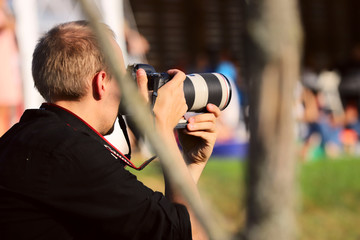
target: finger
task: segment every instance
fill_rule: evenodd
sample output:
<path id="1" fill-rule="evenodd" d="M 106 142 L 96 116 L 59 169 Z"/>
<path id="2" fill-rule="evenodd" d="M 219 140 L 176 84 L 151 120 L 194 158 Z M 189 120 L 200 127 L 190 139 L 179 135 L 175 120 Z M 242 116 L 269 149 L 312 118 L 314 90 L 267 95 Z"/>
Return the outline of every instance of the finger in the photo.
<path id="1" fill-rule="evenodd" d="M 188 121 L 194 123 L 206 122 L 210 122 L 215 124 L 217 119 L 217 118 L 214 113 L 205 113 L 201 114 L 195 115 L 189 118 Z"/>
<path id="2" fill-rule="evenodd" d="M 186 78 L 186 77 L 185 73 L 179 70 L 175 69 L 171 69 L 166 72 L 171 76 L 172 76 L 172 78 L 170 82 L 169 83 L 171 82 L 171 84 L 178 86 L 182 84 L 183 84 L 183 83 Z"/>
<path id="3" fill-rule="evenodd" d="M 136 77 L 138 86 L 140 93 L 144 98 L 147 103 L 149 99 L 148 93 L 148 89 L 147 85 L 148 81 L 147 76 L 145 70 L 140 68 L 136 72 Z"/>
<path id="4" fill-rule="evenodd" d="M 187 125 L 187 130 L 191 132 L 196 131 L 203 131 L 212 132 L 216 132 L 216 130 L 217 130 L 215 121 L 209 121 L 195 122 L 194 120 L 190 119 L 189 118 L 189 122 Z"/>
<path id="5" fill-rule="evenodd" d="M 214 114 L 217 119 L 220 116 L 221 112 L 221 110 L 215 105 L 210 103 L 208 104 L 207 104 L 206 108 L 208 111 L 209 112 Z"/>
<path id="6" fill-rule="evenodd" d="M 212 132 L 201 131 L 197 131 L 191 132 L 187 131 L 185 134 L 189 136 L 197 137 L 203 139 L 208 143 L 211 145 L 211 144 L 215 143 L 216 139 L 216 133 Z"/>
<path id="7" fill-rule="evenodd" d="M 197 115 L 191 117 L 188 119 L 189 121 L 200 122 L 214 122 L 216 119 L 215 115 L 212 113 L 205 113 Z"/>

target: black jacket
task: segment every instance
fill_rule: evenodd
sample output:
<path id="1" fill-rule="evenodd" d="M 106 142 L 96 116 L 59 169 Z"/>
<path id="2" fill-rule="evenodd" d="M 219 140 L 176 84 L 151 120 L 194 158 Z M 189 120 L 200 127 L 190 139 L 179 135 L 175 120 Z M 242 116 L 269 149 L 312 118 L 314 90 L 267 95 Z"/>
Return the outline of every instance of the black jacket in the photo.
<path id="1" fill-rule="evenodd" d="M 137 180 L 135 176 L 125 169 L 125 164 L 106 148 L 94 131 L 84 122 L 73 114 L 53 105 L 43 104 L 39 110 L 27 110 L 19 122 L 0 139 L 0 239 L 152 239 L 191 239 L 191 231 L 189 215 L 185 207 L 168 201 L 161 193 L 152 191 Z"/>

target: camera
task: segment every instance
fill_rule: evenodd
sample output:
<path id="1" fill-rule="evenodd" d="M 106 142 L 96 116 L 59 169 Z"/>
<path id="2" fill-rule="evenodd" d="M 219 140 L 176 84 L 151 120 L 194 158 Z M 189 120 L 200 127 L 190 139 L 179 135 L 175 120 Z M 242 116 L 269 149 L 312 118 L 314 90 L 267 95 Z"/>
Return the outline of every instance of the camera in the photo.
<path id="1" fill-rule="evenodd" d="M 183 89 L 189 112 L 206 112 L 206 106 L 208 103 L 212 103 L 220 108 L 220 110 L 224 110 L 228 105 L 231 99 L 232 90 L 231 89 L 231 85 L 228 79 L 223 74 L 217 73 L 195 73 L 191 74 L 187 74 L 184 83 Z M 152 101 L 153 105 L 155 102 L 157 90 L 169 81 L 171 81 L 172 76 L 163 71 L 159 73 L 155 71 L 154 67 L 148 64 L 134 64 L 128 66 L 127 71 L 131 74 L 134 79 L 136 79 L 136 71 L 141 68 L 145 70 L 148 80 L 148 89 L 154 92 Z"/>

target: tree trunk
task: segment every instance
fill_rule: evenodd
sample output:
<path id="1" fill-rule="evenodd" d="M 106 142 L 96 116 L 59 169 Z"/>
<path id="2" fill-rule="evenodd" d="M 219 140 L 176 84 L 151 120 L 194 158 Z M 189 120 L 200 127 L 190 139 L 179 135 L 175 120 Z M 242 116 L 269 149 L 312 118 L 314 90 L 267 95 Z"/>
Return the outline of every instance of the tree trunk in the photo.
<path id="1" fill-rule="evenodd" d="M 251 44 L 248 53 L 250 80 L 250 144 L 248 174 L 248 202 L 247 223 L 245 231 L 245 238 L 251 240 L 290 240 L 296 238 L 295 209 L 295 197 L 296 193 L 295 176 L 295 158 L 294 119 L 292 111 L 294 102 L 294 86 L 299 77 L 300 44 L 302 39 L 297 4 L 296 0 L 260 0 L 249 2 L 247 11 L 248 15 L 248 32 Z"/>

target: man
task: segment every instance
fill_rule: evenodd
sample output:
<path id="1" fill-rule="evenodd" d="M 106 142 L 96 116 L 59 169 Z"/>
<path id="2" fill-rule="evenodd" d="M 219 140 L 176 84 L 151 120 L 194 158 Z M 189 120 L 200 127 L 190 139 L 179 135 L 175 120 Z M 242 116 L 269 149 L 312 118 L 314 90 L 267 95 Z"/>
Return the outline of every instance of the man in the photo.
<path id="1" fill-rule="evenodd" d="M 203 239 L 207 237 L 196 220 L 191 210 L 175 188 L 166 182 L 166 196 L 147 188 L 125 169 L 127 159 L 102 138 L 112 130 L 117 115 L 121 93 L 106 64 L 97 44 L 96 39 L 87 22 L 80 21 L 62 24 L 52 29 L 41 38 L 33 54 L 33 76 L 35 85 L 46 101 L 38 110 L 26 110 L 19 122 L 0 139 L 0 239 Z M 179 152 L 173 130 L 177 123 L 187 110 L 183 90 L 184 73 L 177 70 L 169 70 L 172 80 L 159 89 L 158 96 L 154 107 L 155 127 L 174 153 L 177 161 L 193 180 L 192 188 L 196 189 L 196 184 L 212 151 L 216 136 L 215 122 L 221 111 L 216 106 L 209 104 L 206 113 L 190 118 L 187 129 L 179 133 L 183 153 Z M 139 90 L 145 99 L 148 94 L 146 73 L 141 69 L 136 72 Z M 121 58 L 121 50 L 112 39 L 117 54 Z M 120 67 L 125 71 L 123 62 Z"/>

